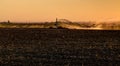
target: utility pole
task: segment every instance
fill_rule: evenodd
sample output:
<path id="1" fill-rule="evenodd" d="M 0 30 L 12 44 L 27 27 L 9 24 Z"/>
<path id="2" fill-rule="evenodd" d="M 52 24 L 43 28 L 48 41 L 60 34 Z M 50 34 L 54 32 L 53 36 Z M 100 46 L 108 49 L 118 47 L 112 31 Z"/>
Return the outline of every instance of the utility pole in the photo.
<path id="1" fill-rule="evenodd" d="M 10 20 L 8 20 L 8 23 L 10 23 Z"/>
<path id="2" fill-rule="evenodd" d="M 56 17 L 56 20 L 55 25 L 57 29 L 58 27 L 58 19 Z"/>

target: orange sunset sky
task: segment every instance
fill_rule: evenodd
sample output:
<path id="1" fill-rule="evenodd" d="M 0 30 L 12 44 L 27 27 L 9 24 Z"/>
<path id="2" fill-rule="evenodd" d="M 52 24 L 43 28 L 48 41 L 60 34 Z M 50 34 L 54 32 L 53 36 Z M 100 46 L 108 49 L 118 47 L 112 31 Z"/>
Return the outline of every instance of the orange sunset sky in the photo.
<path id="1" fill-rule="evenodd" d="M 0 21 L 5 21 L 9 20 L 15 22 L 34 22 L 55 21 L 55 20 L 56 17 L 61 19 L 62 18 L 67 19 L 73 21 L 120 21 L 120 0 L 0 0 Z"/>

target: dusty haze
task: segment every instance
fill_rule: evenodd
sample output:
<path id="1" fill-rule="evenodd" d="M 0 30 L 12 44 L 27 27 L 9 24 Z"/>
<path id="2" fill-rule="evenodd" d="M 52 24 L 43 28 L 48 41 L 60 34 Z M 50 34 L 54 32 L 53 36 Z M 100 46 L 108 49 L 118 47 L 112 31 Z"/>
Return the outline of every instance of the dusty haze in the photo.
<path id="1" fill-rule="evenodd" d="M 96 22 L 105 21 L 119 21 L 120 19 L 120 0 L 0 0 L 0 21 L 5 21 L 10 20 L 14 22 L 35 22 L 54 21 L 56 17 L 60 18 L 64 18 L 68 19 L 72 21 L 98 21 Z"/>

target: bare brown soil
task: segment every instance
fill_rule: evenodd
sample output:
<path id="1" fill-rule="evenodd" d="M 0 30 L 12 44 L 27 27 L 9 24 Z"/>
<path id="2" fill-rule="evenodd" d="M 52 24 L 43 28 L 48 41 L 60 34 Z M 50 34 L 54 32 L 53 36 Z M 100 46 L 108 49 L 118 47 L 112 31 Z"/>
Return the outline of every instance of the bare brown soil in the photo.
<path id="1" fill-rule="evenodd" d="M 60 29 L 38 29 L 26 28 L 28 29 L 22 28 L 1 28 L 0 31 L 0 65 L 20 66 L 120 66 L 120 31 L 118 30 L 78 30 Z"/>

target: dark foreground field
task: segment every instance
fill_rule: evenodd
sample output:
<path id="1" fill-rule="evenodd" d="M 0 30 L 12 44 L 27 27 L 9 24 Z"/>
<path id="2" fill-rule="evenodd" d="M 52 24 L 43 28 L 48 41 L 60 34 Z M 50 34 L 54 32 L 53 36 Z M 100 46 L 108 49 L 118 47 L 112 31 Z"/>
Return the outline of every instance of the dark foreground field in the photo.
<path id="1" fill-rule="evenodd" d="M 8 29 L 6 28 L 2 29 L 1 27 L 0 32 L 0 65 L 20 66 L 120 66 L 120 31 L 104 30 L 77 30 L 59 29 L 24 29 L 20 28 L 16 29 Z"/>

